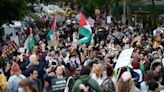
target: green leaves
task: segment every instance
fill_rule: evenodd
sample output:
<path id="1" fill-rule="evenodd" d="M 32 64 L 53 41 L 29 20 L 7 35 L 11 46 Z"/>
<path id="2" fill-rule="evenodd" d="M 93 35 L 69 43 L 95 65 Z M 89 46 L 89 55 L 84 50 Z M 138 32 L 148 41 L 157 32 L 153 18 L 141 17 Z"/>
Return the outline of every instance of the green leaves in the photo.
<path id="1" fill-rule="evenodd" d="M 113 2 L 113 0 L 77 0 L 77 2 L 82 8 L 82 10 L 85 14 L 90 15 L 94 13 L 95 9 L 105 10 L 110 8 Z"/>
<path id="2" fill-rule="evenodd" d="M 27 9 L 26 6 L 25 0 L 0 0 L 0 25 L 11 20 L 19 19 L 23 16 L 25 15 Z"/>

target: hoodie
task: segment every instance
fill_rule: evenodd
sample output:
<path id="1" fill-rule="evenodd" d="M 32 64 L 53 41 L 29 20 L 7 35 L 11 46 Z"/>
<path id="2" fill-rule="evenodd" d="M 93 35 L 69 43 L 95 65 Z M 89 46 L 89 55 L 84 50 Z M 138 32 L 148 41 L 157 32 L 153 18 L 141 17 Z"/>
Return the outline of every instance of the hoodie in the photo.
<path id="1" fill-rule="evenodd" d="M 80 79 L 77 80 L 75 83 L 72 89 L 72 91 L 71 92 L 80 92 L 79 85 L 82 84 L 83 82 L 87 81 L 87 83 L 89 84 L 90 87 L 92 87 L 92 89 L 94 89 L 95 90 L 95 92 L 102 92 L 102 91 L 98 83 L 96 82 L 96 80 L 92 79 L 89 75 L 84 75 L 80 77 Z M 87 80 L 88 80 L 88 81 Z"/>

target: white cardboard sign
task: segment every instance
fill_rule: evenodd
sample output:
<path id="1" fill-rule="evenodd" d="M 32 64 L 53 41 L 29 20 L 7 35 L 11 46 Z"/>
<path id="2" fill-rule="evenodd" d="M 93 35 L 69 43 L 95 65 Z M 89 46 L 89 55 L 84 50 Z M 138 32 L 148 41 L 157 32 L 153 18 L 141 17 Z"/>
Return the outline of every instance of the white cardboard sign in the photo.
<path id="1" fill-rule="evenodd" d="M 126 49 L 121 52 L 119 56 L 117 62 L 116 60 L 116 65 L 114 69 L 116 70 L 117 69 L 122 67 L 129 66 L 130 65 L 131 67 L 131 56 L 134 49 L 132 48 L 128 49 Z"/>

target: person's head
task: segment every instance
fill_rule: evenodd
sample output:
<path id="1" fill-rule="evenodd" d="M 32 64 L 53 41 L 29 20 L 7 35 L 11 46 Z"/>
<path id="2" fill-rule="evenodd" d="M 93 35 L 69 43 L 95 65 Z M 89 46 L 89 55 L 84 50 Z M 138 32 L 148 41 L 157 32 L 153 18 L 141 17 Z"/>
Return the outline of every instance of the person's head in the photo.
<path id="1" fill-rule="evenodd" d="M 96 56 L 95 55 L 92 51 L 87 51 L 89 52 L 88 57 L 89 55 L 89 59 L 94 60 L 92 59 Z"/>
<path id="2" fill-rule="evenodd" d="M 39 50 L 37 45 L 36 44 L 33 48 L 33 52 L 36 53 L 38 53 Z"/>
<path id="3" fill-rule="evenodd" d="M 153 76 L 155 81 L 160 82 L 162 79 L 162 77 L 160 73 L 154 73 L 154 75 Z"/>
<path id="4" fill-rule="evenodd" d="M 68 70 L 70 70 L 71 75 L 73 75 L 73 76 L 77 74 L 76 69 L 76 67 L 72 67 Z"/>
<path id="5" fill-rule="evenodd" d="M 62 76 L 63 74 L 63 67 L 61 66 L 57 66 L 55 70 L 56 75 L 58 76 Z"/>
<path id="6" fill-rule="evenodd" d="M 107 76 L 110 77 L 113 75 L 113 68 L 112 67 L 108 67 L 106 68 Z"/>
<path id="7" fill-rule="evenodd" d="M 161 63 L 157 62 L 156 62 L 152 65 L 152 69 L 156 72 L 160 72 L 161 70 Z"/>
<path id="8" fill-rule="evenodd" d="M 36 55 L 37 54 L 33 54 L 29 57 L 30 65 L 38 65 L 39 64 L 38 59 Z"/>
<path id="9" fill-rule="evenodd" d="M 129 78 L 125 80 L 126 79 L 120 78 L 119 79 L 117 82 L 116 92 L 123 92 L 121 91 L 127 92 L 131 92 L 133 84 L 134 81 L 133 81 L 131 77 L 127 77 Z M 124 78 L 126 78 L 125 75 L 126 77 L 126 73 L 124 73 L 121 75 L 125 77 Z"/>
<path id="10" fill-rule="evenodd" d="M 113 58 L 115 57 L 114 53 L 109 53 L 111 54 L 107 54 L 105 57 L 105 58 L 107 62 L 112 63 Z"/>
<path id="11" fill-rule="evenodd" d="M 153 75 L 154 75 L 153 71 L 149 70 L 150 71 L 146 71 L 144 74 L 144 80 L 148 85 L 149 82 L 153 80 Z"/>
<path id="12" fill-rule="evenodd" d="M 90 62 L 89 62 L 88 66 L 91 67 L 92 67 L 96 64 L 98 64 L 98 62 L 96 61 L 92 61 Z"/>
<path id="13" fill-rule="evenodd" d="M 23 79 L 25 80 L 21 80 L 19 84 L 19 86 L 20 86 L 22 90 L 21 91 L 23 90 L 23 92 L 39 92 L 38 87 L 31 81 L 27 79 Z M 19 88 L 18 91 L 20 90 Z"/>
<path id="14" fill-rule="evenodd" d="M 91 68 L 88 66 L 83 66 L 81 70 L 80 75 L 90 75 L 91 71 Z"/>
<path id="15" fill-rule="evenodd" d="M 51 56 L 55 56 L 55 51 L 53 49 L 50 53 Z"/>
<path id="16" fill-rule="evenodd" d="M 38 73 L 37 69 L 36 69 L 33 67 L 31 67 L 29 71 L 29 74 L 30 78 L 35 79 L 37 79 L 38 75 Z"/>
<path id="17" fill-rule="evenodd" d="M 60 53 L 59 51 L 55 51 L 55 57 L 59 57 Z"/>
<path id="18" fill-rule="evenodd" d="M 106 42 L 102 40 L 100 43 L 100 45 L 104 45 L 105 43 Z"/>
<path id="19" fill-rule="evenodd" d="M 61 49 L 60 54 L 65 58 L 67 55 L 67 53 L 66 49 Z"/>
<path id="20" fill-rule="evenodd" d="M 6 62 L 3 61 L 2 62 L 0 58 L 0 69 L 4 68 L 5 65 L 6 67 Z"/>
<path id="21" fill-rule="evenodd" d="M 19 65 L 17 63 L 13 63 L 11 67 L 11 74 L 14 75 L 19 74 L 21 71 Z"/>
<path id="22" fill-rule="evenodd" d="M 149 92 L 157 92 L 158 84 L 157 82 L 153 81 L 152 81 L 148 84 L 149 88 Z"/>
<path id="23" fill-rule="evenodd" d="M 133 69 L 140 69 L 140 62 L 139 61 L 136 61 L 132 62 Z"/>
<path id="24" fill-rule="evenodd" d="M 76 54 L 76 49 L 72 47 L 71 46 L 68 50 L 68 51 L 70 55 L 71 56 L 72 56 L 76 57 L 77 53 Z"/>
<path id="25" fill-rule="evenodd" d="M 83 53 L 84 56 L 87 56 L 88 54 L 89 53 L 85 50 Z"/>
<path id="26" fill-rule="evenodd" d="M 103 69 L 102 70 L 102 65 L 100 64 L 95 64 L 93 67 L 93 74 L 94 72 L 97 78 L 101 77 Z"/>
<path id="27" fill-rule="evenodd" d="M 157 50 L 158 55 L 161 55 L 162 53 L 162 49 L 161 51 L 160 46 Z"/>

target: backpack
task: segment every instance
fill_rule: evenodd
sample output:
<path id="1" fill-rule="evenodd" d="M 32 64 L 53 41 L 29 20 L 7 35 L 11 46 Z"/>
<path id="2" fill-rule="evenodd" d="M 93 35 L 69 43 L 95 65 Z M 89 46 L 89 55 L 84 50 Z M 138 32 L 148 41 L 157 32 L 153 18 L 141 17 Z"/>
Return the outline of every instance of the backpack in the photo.
<path id="1" fill-rule="evenodd" d="M 23 89 L 20 87 L 18 87 L 17 92 L 23 92 Z M 23 80 L 23 76 L 22 78 L 19 74 L 16 75 L 18 79 L 19 78 L 21 80 Z"/>
<path id="2" fill-rule="evenodd" d="M 67 79 L 66 86 L 64 92 L 69 92 L 70 91 L 68 86 L 71 79 L 73 79 L 73 77 L 71 76 Z"/>
<path id="3" fill-rule="evenodd" d="M 107 78 L 102 82 L 101 87 L 103 91 L 104 92 L 115 92 L 115 88 L 114 84 L 112 80 L 108 78 Z"/>

